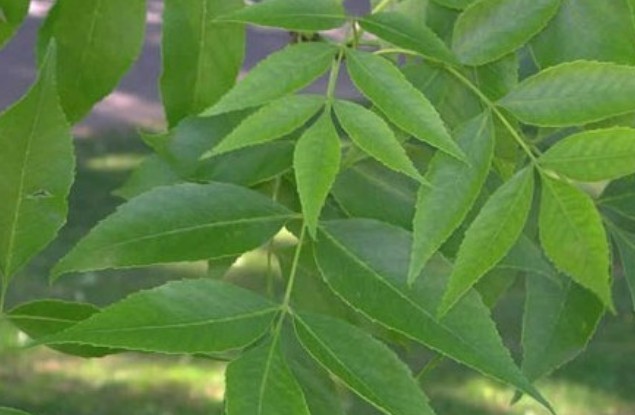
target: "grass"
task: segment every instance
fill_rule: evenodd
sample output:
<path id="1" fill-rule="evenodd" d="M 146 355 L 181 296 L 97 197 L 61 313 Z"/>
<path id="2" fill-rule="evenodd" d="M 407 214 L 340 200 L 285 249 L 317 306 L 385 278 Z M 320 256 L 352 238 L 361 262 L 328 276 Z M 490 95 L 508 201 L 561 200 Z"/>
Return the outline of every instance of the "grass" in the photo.
<path id="1" fill-rule="evenodd" d="M 201 359 L 135 354 L 122 354 L 96 360 L 73 358 L 44 349 L 13 350 L 17 333 L 6 327 L 0 328 L 0 371 L 0 406 L 11 406 L 30 411 L 35 415 L 221 415 L 224 387 L 223 364 Z M 92 139 L 78 142 L 78 176 L 72 195 L 69 222 L 56 241 L 17 276 L 8 299 L 10 305 L 37 298 L 53 297 L 87 301 L 100 305 L 109 304 L 136 290 L 159 285 L 171 279 L 197 277 L 207 272 L 205 263 L 181 264 L 132 270 L 106 271 L 62 278 L 52 286 L 47 282 L 49 268 L 99 220 L 114 210 L 121 200 L 111 195 L 145 153 L 137 138 L 109 138 L 106 140 Z M 537 386 L 558 410 L 559 415 L 634 415 L 635 411 L 635 321 L 625 289 L 619 289 L 622 314 L 605 319 L 586 353 Z M 512 408 L 508 404 L 513 394 L 511 389 L 450 362 L 445 361 L 425 378 L 422 383 L 437 413 L 447 415 L 547 415 L 546 411 L 527 397 Z M 497 316 L 511 348 L 517 352 L 518 324 L 522 291 L 517 287 L 498 308 Z M 253 254 L 235 268 L 233 280 L 245 285 L 251 284 L 245 276 L 263 265 L 263 255 Z M 352 415 L 371 415 L 379 413 L 354 397 L 348 396 L 347 405 Z"/>

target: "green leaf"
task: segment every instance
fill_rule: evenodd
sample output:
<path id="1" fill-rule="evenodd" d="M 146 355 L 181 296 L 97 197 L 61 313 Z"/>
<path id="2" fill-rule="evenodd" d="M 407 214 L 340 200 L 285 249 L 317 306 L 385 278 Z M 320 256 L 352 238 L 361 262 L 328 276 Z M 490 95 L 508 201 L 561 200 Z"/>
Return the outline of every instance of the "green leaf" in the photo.
<path id="1" fill-rule="evenodd" d="M 123 198 L 129 200 L 141 194 L 160 186 L 174 185 L 182 182 L 181 178 L 171 165 L 156 155 L 151 155 L 146 157 L 140 165 L 136 168 L 132 172 L 122 186 L 115 190 L 113 194 Z"/>
<path id="2" fill-rule="evenodd" d="M 635 235 L 614 226 L 610 228 L 611 233 L 619 251 L 619 254 L 623 269 L 623 272 L 629 287 L 634 309 L 635 307 Z"/>
<path id="3" fill-rule="evenodd" d="M 278 338 L 268 341 L 246 353 L 228 365 L 226 373 L 227 390 L 225 399 L 226 403 L 226 415 L 256 414 L 261 415 L 310 415 L 302 389 L 290 370 L 281 351 Z"/>
<path id="4" fill-rule="evenodd" d="M 491 376 L 509 383 L 529 394 L 548 407 L 547 403 L 523 376 L 505 348 L 487 309 L 475 292 L 468 293 L 443 319 L 437 319 L 436 314 L 451 267 L 449 263 L 438 256 L 430 262 L 414 285 L 409 286 L 406 279 L 407 274 L 408 250 L 411 244 L 411 235 L 402 229 L 370 220 L 355 219 L 351 220 L 325 222 L 321 228 L 316 250 L 316 259 L 323 276 L 331 288 L 354 308 L 380 324 L 455 360 Z"/>
<path id="5" fill-rule="evenodd" d="M 234 185 L 217 183 L 208 185 L 186 184 L 158 188 L 133 199 L 120 207 L 117 211 L 99 224 L 66 255 L 53 269 L 53 277 L 70 272 L 139 266 L 172 262 L 202 260 L 239 254 L 258 247 L 274 235 L 294 214 L 259 193 Z"/>
<path id="6" fill-rule="evenodd" d="M 527 290 L 522 334 L 523 356 L 522 370 L 532 382 L 551 372 L 576 356 L 583 351 L 595 331 L 604 311 L 603 305 L 595 296 L 572 281 L 561 277 L 556 281 L 535 275 L 529 275 L 527 279 Z"/>
<path id="7" fill-rule="evenodd" d="M 633 15 L 627 0 L 616 0 L 608 2 L 599 2 L 595 0 L 562 0 L 559 11 L 544 30 L 531 43 L 534 58 L 541 67 L 546 67 L 569 61 L 581 59 L 608 61 L 625 64 L 635 64 L 635 43 L 631 41 L 635 36 L 635 27 L 633 23 Z"/>
<path id="8" fill-rule="evenodd" d="M 558 142 L 539 158 L 539 162 L 544 167 L 575 180 L 582 181 L 592 181 L 609 180 L 635 173 L 635 129 L 623 127 L 616 127 L 607 129 L 587 131 L 569 136 Z"/>
<path id="9" fill-rule="evenodd" d="M 340 139 L 331 118 L 330 112 L 326 112 L 301 136 L 296 145 L 293 162 L 297 186 L 305 222 L 312 236 L 316 235 L 317 222 L 327 197 L 338 173 L 340 162 Z"/>
<path id="10" fill-rule="evenodd" d="M 435 0 L 433 1 L 440 5 L 445 7 L 455 9 L 462 10 L 466 8 L 476 1 L 477 0 Z"/>
<path id="11" fill-rule="evenodd" d="M 160 82 L 161 94 L 169 126 L 173 127 L 182 119 L 189 115 L 197 114 L 212 105 L 234 85 L 243 61 L 245 45 L 245 30 L 243 26 L 214 22 L 216 17 L 243 7 L 243 0 L 218 1 L 214 0 L 197 0 L 184 2 L 177 0 L 169 0 L 165 2 L 163 14 L 162 63 L 163 70 Z"/>
<path id="12" fill-rule="evenodd" d="M 343 25 L 346 20 L 345 12 L 340 1 L 336 0 L 266 0 L 224 16 L 219 17 L 218 21 L 250 23 L 258 25 L 267 26 L 303 31 L 318 31 L 336 28 Z"/>
<path id="13" fill-rule="evenodd" d="M 61 102 L 67 117 L 72 124 L 81 120 L 95 104 L 111 92 L 134 62 L 142 47 L 145 33 L 146 7 L 146 0 L 63 0 L 54 14 L 52 33 L 58 48 L 58 85 Z"/>
<path id="14" fill-rule="evenodd" d="M 561 0 L 480 0 L 475 2 L 460 15 L 455 24 L 452 47 L 461 62 L 470 65 L 481 65 L 498 59 L 518 49 L 544 28 L 557 11 Z"/>
<path id="15" fill-rule="evenodd" d="M 544 255 L 538 244 L 525 235 L 521 235 L 516 243 L 511 249 L 503 260 L 498 264 L 498 268 L 515 270 L 538 275 L 544 278 L 555 278 L 555 271 Z"/>
<path id="16" fill-rule="evenodd" d="M 375 219 L 411 230 L 418 183 L 408 177 L 394 172 L 386 168 L 382 164 L 369 159 L 358 163 L 342 172 L 338 175 L 332 190 L 332 194 L 338 203 L 349 216 Z M 390 203 L 384 202 L 390 199 Z"/>
<path id="17" fill-rule="evenodd" d="M 81 322 L 67 330 L 42 340 L 44 344 L 76 343 L 130 350 L 166 353 L 210 353 L 226 351 L 246 346 L 262 336 L 272 323 L 279 309 L 277 305 L 247 290 L 225 283 L 208 279 L 198 279 L 173 282 L 150 290 L 138 292 Z"/>
<path id="18" fill-rule="evenodd" d="M 395 171 L 400 172 L 418 181 L 423 181 L 424 179 L 408 157 L 405 151 L 389 126 L 381 117 L 360 105 L 352 102 L 342 101 L 337 101 L 334 105 L 335 112 L 342 127 L 354 143 L 369 155 Z"/>
<path id="19" fill-rule="evenodd" d="M 598 205 L 601 209 L 604 215 L 609 216 L 613 222 L 630 232 L 635 232 L 635 175 L 632 175 L 613 181 L 606 187 L 598 201 Z"/>
<path id="20" fill-rule="evenodd" d="M 359 329 L 340 320 L 318 315 L 302 314 L 294 316 L 294 324 L 299 340 L 308 352 L 330 372 L 336 376 L 352 390 L 383 413 L 391 415 L 434 415 L 433 410 L 429 407 L 427 398 L 420 389 L 407 366 L 385 345 Z"/>
<path id="21" fill-rule="evenodd" d="M 26 96 L 0 116 L 0 187 L 0 273 L 6 286 L 11 277 L 52 240 L 65 222 L 68 208 L 67 199 L 73 180 L 75 164 L 71 133 L 57 96 L 55 67 L 56 57 L 55 48 L 51 47 L 38 79 Z"/>
<path id="22" fill-rule="evenodd" d="M 215 147 L 203 155 L 203 158 L 270 141 L 288 135 L 302 126 L 312 117 L 313 117 L 324 104 L 324 98 L 320 96 L 308 95 L 293 95 L 278 99 L 264 106 L 248 117 Z"/>
<path id="23" fill-rule="evenodd" d="M 399 47 L 416 52 L 427 58 L 440 62 L 448 63 L 452 64 L 456 63 L 456 58 L 441 39 L 430 29 L 424 24 L 401 13 L 395 12 L 381 12 L 364 17 L 359 22 L 362 28 L 371 33 Z"/>
<path id="24" fill-rule="evenodd" d="M 30 0 L 0 0 L 0 49 L 12 38 L 28 14 Z"/>
<path id="25" fill-rule="evenodd" d="M 63 331 L 99 312 L 98 308 L 93 305 L 85 303 L 68 302 L 56 300 L 39 300 L 18 306 L 7 313 L 8 319 L 19 329 L 33 339 L 37 340 Z M 51 348 L 66 354 L 84 357 L 100 357 L 117 352 L 116 350 L 82 345 L 52 345 Z"/>
<path id="26" fill-rule="evenodd" d="M 329 44 L 318 42 L 307 42 L 286 47 L 270 55 L 251 70 L 246 77 L 233 88 L 215 105 L 202 112 L 202 116 L 210 116 L 258 106 L 292 93 L 308 85 L 323 74 L 330 67 L 338 48 Z"/>
<path id="27" fill-rule="evenodd" d="M 413 223 L 413 240 L 408 278 L 410 282 L 415 280 L 427 262 L 460 225 L 477 199 L 489 171 L 494 150 L 493 126 L 489 114 L 484 114 L 461 126 L 455 133 L 457 141 L 468 158 L 468 163 L 460 162 L 453 158 L 441 153 L 434 157 L 425 176 L 432 186 L 430 188 L 422 186 L 419 191 Z"/>
<path id="28" fill-rule="evenodd" d="M 427 98 L 409 83 L 399 69 L 387 60 L 371 53 L 349 49 L 346 53 L 348 72 L 355 86 L 369 99 L 395 124 L 418 139 L 431 145 L 451 155 L 460 160 L 466 160 L 465 155 L 449 135 L 439 115 Z"/>
<path id="29" fill-rule="evenodd" d="M 527 220 L 532 203 L 534 188 L 534 172 L 532 168 L 525 168 L 495 191 L 483 207 L 466 232 L 455 262 L 455 266 L 451 276 L 439 310 L 439 315 L 445 315 L 448 311 L 482 276 L 496 265 L 507 253 L 518 239 Z"/>
<path id="30" fill-rule="evenodd" d="M 609 309 L 615 309 L 611 298 L 609 265 L 609 249 L 606 235 L 599 215 L 592 200 L 585 193 L 569 184 L 542 175 L 542 195 L 539 220 L 540 240 L 545 252 L 559 270 L 568 274 L 577 282 L 598 296 Z"/>
<path id="31" fill-rule="evenodd" d="M 542 71 L 535 75 L 526 79 L 500 101 L 501 105 L 525 123 L 548 127 L 559 127 L 584 124 L 635 111 L 635 102 L 632 98 L 635 94 L 635 68 L 611 63 L 576 61 L 562 64 Z"/>
<path id="32" fill-rule="evenodd" d="M 0 415 L 30 415 L 28 413 L 14 409 L 5 407 L 0 407 Z"/>

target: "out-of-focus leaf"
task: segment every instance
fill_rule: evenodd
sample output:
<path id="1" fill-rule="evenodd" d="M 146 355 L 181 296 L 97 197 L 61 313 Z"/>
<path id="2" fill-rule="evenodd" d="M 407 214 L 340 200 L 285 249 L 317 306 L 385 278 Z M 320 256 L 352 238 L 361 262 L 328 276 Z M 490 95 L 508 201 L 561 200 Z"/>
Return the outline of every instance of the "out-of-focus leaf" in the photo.
<path id="1" fill-rule="evenodd" d="M 28 14 L 30 0 L 0 0 L 0 50 L 4 46 L 7 41 L 13 36 Z"/>

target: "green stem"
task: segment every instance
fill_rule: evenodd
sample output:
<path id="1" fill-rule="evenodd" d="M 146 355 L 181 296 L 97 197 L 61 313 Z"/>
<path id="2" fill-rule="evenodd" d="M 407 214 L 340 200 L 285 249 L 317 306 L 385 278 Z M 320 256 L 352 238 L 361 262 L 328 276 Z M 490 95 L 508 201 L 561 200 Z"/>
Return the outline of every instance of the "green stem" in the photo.
<path id="1" fill-rule="evenodd" d="M 267 246 L 267 260 L 266 283 L 266 291 L 269 298 L 274 298 L 274 274 L 272 269 L 274 244 L 274 239 L 272 238 L 269 242 Z M 277 176 L 274 183 L 274 188 L 272 194 L 272 200 L 277 203 L 281 182 L 281 177 Z"/>
<path id="2" fill-rule="evenodd" d="M 420 381 L 426 377 L 426 375 L 436 368 L 444 361 L 445 357 L 442 355 L 438 354 L 425 364 L 421 371 L 417 374 L 415 378 L 419 381 Z"/>
<path id="3" fill-rule="evenodd" d="M 386 8 L 393 0 L 383 0 L 372 9 L 371 14 L 374 14 L 379 12 Z"/>
<path id="4" fill-rule="evenodd" d="M 449 66 L 444 66 L 446 70 L 456 77 L 456 78 L 478 96 L 481 101 L 488 106 L 491 110 L 499 119 L 505 127 L 511 134 L 536 167 L 540 170 L 540 167 L 538 161 L 531 148 L 520 134 L 515 129 L 492 101 L 476 86 L 472 82 L 456 69 Z"/>
<path id="5" fill-rule="evenodd" d="M 390 54 L 400 54 L 414 56 L 421 56 L 420 54 L 410 50 L 398 48 L 388 48 L 384 49 L 380 49 L 372 53 L 377 55 Z"/>
<path id="6" fill-rule="evenodd" d="M 342 60 L 344 52 L 344 48 L 341 48 L 336 58 L 333 62 L 330 73 L 328 82 L 326 95 L 327 101 L 326 107 L 328 111 L 332 105 L 335 96 L 335 92 L 337 85 Z"/>
<path id="7" fill-rule="evenodd" d="M 303 222 L 302 227 L 298 241 L 295 251 L 293 260 L 285 293 L 283 301 L 282 308 L 284 313 L 288 312 L 291 299 L 291 296 L 296 276 L 299 263 L 300 256 L 304 242 L 306 233 L 306 227 Z"/>

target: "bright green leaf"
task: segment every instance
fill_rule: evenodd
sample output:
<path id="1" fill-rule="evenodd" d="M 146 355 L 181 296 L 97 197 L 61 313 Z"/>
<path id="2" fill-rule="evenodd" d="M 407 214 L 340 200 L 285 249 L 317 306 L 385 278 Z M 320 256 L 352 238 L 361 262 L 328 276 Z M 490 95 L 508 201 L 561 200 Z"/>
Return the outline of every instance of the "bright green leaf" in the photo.
<path id="1" fill-rule="evenodd" d="M 581 59 L 608 61 L 625 64 L 635 64 L 635 43 L 631 40 L 635 38 L 635 26 L 633 22 L 633 13 L 628 4 L 628 0 L 616 0 L 605 2 L 594 0 L 563 0 L 558 12 L 548 25 L 532 42 L 533 55 L 542 68 L 570 61 Z"/>
<path id="2" fill-rule="evenodd" d="M 629 287 L 634 308 L 635 308 L 635 235 L 613 226 L 611 229 L 611 233 L 619 251 L 619 254 L 623 269 L 623 272 Z"/>
<path id="3" fill-rule="evenodd" d="M 339 137 L 332 120 L 330 112 L 326 112 L 300 137 L 296 145 L 293 162 L 297 186 L 305 222 L 311 234 L 315 236 L 318 219 L 323 206 L 337 175 L 339 169 L 341 154 Z"/>
<path id="4" fill-rule="evenodd" d="M 345 101 L 336 101 L 334 109 L 341 126 L 355 144 L 368 154 L 393 170 L 407 175 L 419 181 L 424 179 L 415 167 L 389 126 L 383 119 L 371 111 L 358 104 Z"/>
<path id="5" fill-rule="evenodd" d="M 289 46 L 268 56 L 249 72 L 247 76 L 232 89 L 215 105 L 203 112 L 202 116 L 210 116 L 258 106 L 292 93 L 308 85 L 323 74 L 330 67 L 338 48 L 330 44 L 314 42 L 308 42 Z"/>
<path id="6" fill-rule="evenodd" d="M 416 382 L 407 366 L 386 346 L 359 329 L 340 320 L 318 315 L 301 314 L 295 317 L 294 324 L 299 340 L 308 352 L 330 372 L 336 376 L 352 390 L 385 414 L 394 415 L 434 415 L 433 410 L 428 406 L 427 399 Z"/>
<path id="7" fill-rule="evenodd" d="M 439 310 L 440 315 L 445 315 L 452 306 L 487 272 L 491 269 L 507 254 L 519 237 L 526 222 L 532 203 L 534 188 L 534 170 L 526 167 L 495 191 L 483 207 L 466 232 L 455 262 L 455 266 L 451 276 Z"/>
<path id="8" fill-rule="evenodd" d="M 452 64 L 456 62 L 456 58 L 441 39 L 430 29 L 425 25 L 414 19 L 409 17 L 402 13 L 394 12 L 382 12 L 364 17 L 359 21 L 362 28 L 391 43 L 398 47 L 416 52 L 427 58 L 437 61 Z"/>
<path id="9" fill-rule="evenodd" d="M 344 211 L 348 213 L 350 216 L 375 219 L 411 230 L 418 183 L 408 177 L 394 172 L 386 168 L 381 164 L 370 159 L 357 163 L 351 167 L 339 173 L 332 190 L 332 194 Z M 390 203 L 384 202 L 390 199 Z"/>
<path id="10" fill-rule="evenodd" d="M 54 14 L 52 33 L 58 48 L 58 85 L 61 102 L 68 119 L 73 123 L 82 119 L 95 104 L 111 92 L 134 62 L 141 49 L 145 34 L 146 0 L 63 0 Z"/>
<path id="11" fill-rule="evenodd" d="M 138 292 L 96 314 L 65 331 L 44 339 L 41 343 L 48 344 L 76 343 L 130 350 L 166 353 L 210 353 L 242 348 L 262 336 L 272 323 L 278 311 L 278 306 L 251 292 L 230 284 L 208 279 L 197 279 L 172 282 L 154 289 Z"/>
<path id="12" fill-rule="evenodd" d="M 425 176 L 432 186 L 420 188 L 413 223 L 413 239 L 408 280 L 412 282 L 420 274 L 426 263 L 460 225 L 477 199 L 489 171 L 494 150 L 493 126 L 489 115 L 485 114 L 476 118 L 460 127 L 455 134 L 457 141 L 467 156 L 469 165 L 444 154 L 437 154 L 431 163 Z"/>
<path id="13" fill-rule="evenodd" d="M 30 0 L 0 0 L 0 49 L 4 46 L 7 41 L 14 35 L 28 14 Z"/>
<path id="14" fill-rule="evenodd" d="M 316 249 L 316 259 L 323 276 L 331 288 L 353 307 L 373 320 L 392 330 L 402 334 L 442 354 L 491 376 L 509 383 L 529 394 L 547 406 L 546 402 L 524 377 L 505 348 L 487 309 L 475 292 L 469 293 L 442 319 L 437 319 L 436 314 L 451 268 L 450 264 L 438 256 L 429 263 L 416 283 L 409 287 L 406 279 L 409 248 L 411 244 L 411 235 L 404 230 L 371 220 L 356 219 L 327 222 L 322 225 Z"/>
<path id="15" fill-rule="evenodd" d="M 522 121 L 530 124 L 548 127 L 558 127 L 584 124 L 635 111 L 635 68 L 618 64 L 586 61 L 577 61 L 562 64 L 542 71 L 535 75 L 526 79 L 500 101 L 501 105 Z"/>
<path id="16" fill-rule="evenodd" d="M 572 281 L 561 277 L 556 281 L 536 275 L 529 275 L 527 279 L 527 290 L 522 334 L 523 356 L 522 370 L 532 382 L 551 372 L 576 356 L 583 350 L 594 333 L 604 311 L 603 305 L 595 296 Z"/>
<path id="17" fill-rule="evenodd" d="M 280 349 L 279 340 L 269 340 L 256 348 L 249 351 L 228 365 L 226 373 L 227 392 L 225 397 L 226 405 L 226 415 L 241 415 L 245 414 L 264 415 L 310 415 L 301 387 L 290 370 Z"/>
<path id="18" fill-rule="evenodd" d="M 218 21 L 251 23 L 258 25 L 275 27 L 303 31 L 318 31 L 336 28 L 343 25 L 347 19 L 340 0 L 266 0 L 224 16 L 220 17 Z"/>
<path id="19" fill-rule="evenodd" d="M 93 305 L 85 303 L 68 302 L 56 300 L 39 300 L 18 306 L 7 313 L 9 320 L 19 329 L 35 340 L 63 331 L 99 312 L 98 308 Z M 52 345 L 51 348 L 66 354 L 84 357 L 99 357 L 114 353 L 116 350 L 80 345 Z"/>
<path id="20" fill-rule="evenodd" d="M 461 62 L 470 65 L 481 65 L 498 59 L 519 48 L 544 28 L 557 11 L 561 0 L 480 0 L 475 2 L 460 15 L 455 25 L 452 47 Z"/>
<path id="21" fill-rule="evenodd" d="M 465 156 L 459 147 L 452 139 L 439 115 L 424 95 L 410 84 L 396 66 L 384 58 L 370 53 L 361 51 L 347 50 L 347 68 L 351 78 L 357 88 L 368 98 L 395 124 L 418 139 L 440 149 L 460 160 L 466 160 Z"/>
<path id="22" fill-rule="evenodd" d="M 65 273 L 72 272 L 148 265 L 152 264 L 210 259 L 239 254 L 258 247 L 270 238 L 293 216 L 291 212 L 262 195 L 250 190 L 233 185 L 216 183 L 207 185 L 185 184 L 158 188 L 133 199 L 120 207 L 116 212 L 101 222 L 56 265 L 53 271 L 55 277 Z"/>
<path id="23" fill-rule="evenodd" d="M 544 167 L 575 180 L 582 181 L 595 181 L 615 179 L 624 176 L 635 173 L 635 129 L 623 127 L 615 127 L 607 129 L 587 131 L 569 136 L 557 143 L 541 156 L 539 162 Z"/>
<path id="24" fill-rule="evenodd" d="M 203 155 L 203 158 L 266 142 L 279 138 L 291 133 L 305 124 L 324 105 L 324 100 L 321 96 L 307 95 L 293 95 L 278 99 L 264 106 L 248 117 L 226 137 L 210 151 Z"/>
<path id="25" fill-rule="evenodd" d="M 614 308 L 611 296 L 609 266 L 609 249 L 606 234 L 600 217 L 591 199 L 584 193 L 571 185 L 543 175 L 542 180 L 542 192 L 539 223 L 541 243 L 545 252 L 559 270 L 568 274 L 577 282 L 598 296 L 609 309 Z"/>
<path id="26" fill-rule="evenodd" d="M 167 0 L 164 5 L 162 47 L 163 71 L 160 82 L 161 94 L 169 125 L 174 126 L 184 117 L 197 114 L 213 104 L 234 85 L 243 61 L 245 45 L 245 30 L 243 26 L 215 22 L 214 18 L 243 7 L 243 0 L 220 1 L 216 0 L 196 0 L 183 2 L 179 0 Z"/>
<path id="27" fill-rule="evenodd" d="M 0 116 L 0 201 L 0 272 L 5 283 L 37 253 L 53 239 L 66 220 L 68 195 L 73 181 L 75 163 L 70 129 L 61 108 L 56 89 L 55 48 L 52 47 L 40 72 L 39 78 L 24 98 Z"/>

